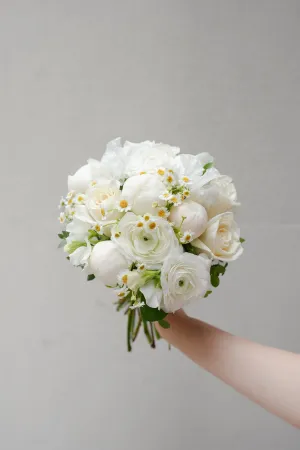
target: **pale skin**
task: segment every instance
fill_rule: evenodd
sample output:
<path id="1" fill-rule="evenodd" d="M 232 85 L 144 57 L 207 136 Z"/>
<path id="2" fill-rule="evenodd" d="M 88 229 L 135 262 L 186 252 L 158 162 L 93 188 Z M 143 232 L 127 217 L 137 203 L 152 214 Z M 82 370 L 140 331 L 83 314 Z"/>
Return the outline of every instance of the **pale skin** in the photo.
<path id="1" fill-rule="evenodd" d="M 187 316 L 182 310 L 174 314 L 169 314 L 166 319 L 171 325 L 169 329 L 164 329 L 156 323 L 156 327 L 162 337 L 201 367 L 220 379 L 240 393 L 244 395 L 270 412 L 296 427 L 300 429 L 300 355 L 286 351 L 261 345 L 230 334 L 204 322 Z"/>

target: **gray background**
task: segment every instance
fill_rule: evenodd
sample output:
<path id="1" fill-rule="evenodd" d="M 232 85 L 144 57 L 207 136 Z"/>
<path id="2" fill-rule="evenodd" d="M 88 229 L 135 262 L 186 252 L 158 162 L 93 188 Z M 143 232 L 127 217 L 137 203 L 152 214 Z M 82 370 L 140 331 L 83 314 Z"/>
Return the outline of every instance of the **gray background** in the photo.
<path id="1" fill-rule="evenodd" d="M 221 171 L 234 177 L 243 206 L 239 216 L 242 234 L 247 240 L 245 253 L 238 263 L 232 264 L 219 289 L 208 299 L 191 308 L 191 313 L 227 330 L 266 344 L 300 352 L 299 312 L 299 145 L 300 79 L 299 74 L 300 2 L 287 0 L 233 1 L 94 0 L 26 1 L 0 0 L 0 39 L 1 263 L 0 361 L 0 448 L 4 450 L 125 450 L 134 449 L 291 450 L 299 448 L 299 432 L 256 406 L 195 366 L 175 350 L 169 352 L 163 341 L 154 353 L 141 338 L 132 354 L 126 354 L 124 317 L 114 311 L 112 294 L 97 283 L 90 283 L 70 266 L 57 249 L 57 206 L 60 196 L 66 192 L 66 177 L 91 157 L 101 157 L 106 141 L 119 136 L 135 141 L 153 139 L 180 146 L 183 152 L 209 151 L 214 155 Z"/>

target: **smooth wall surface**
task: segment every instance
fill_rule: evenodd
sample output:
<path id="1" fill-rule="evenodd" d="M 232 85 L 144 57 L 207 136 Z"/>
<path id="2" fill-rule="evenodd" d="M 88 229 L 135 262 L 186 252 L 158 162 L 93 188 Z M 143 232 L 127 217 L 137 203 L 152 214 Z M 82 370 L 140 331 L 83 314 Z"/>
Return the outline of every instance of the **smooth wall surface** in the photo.
<path id="1" fill-rule="evenodd" d="M 169 352 L 163 341 L 155 352 L 150 350 L 142 337 L 129 356 L 125 349 L 125 318 L 114 311 L 112 294 L 96 282 L 89 283 L 69 265 L 57 247 L 57 204 L 66 187 L 67 174 L 75 171 L 89 157 L 101 157 L 107 141 L 118 136 L 134 141 L 151 139 L 177 145 L 185 152 L 208 151 L 215 155 L 220 171 L 233 176 L 243 205 L 239 217 L 246 250 L 239 262 L 231 265 L 218 290 L 212 296 L 189 309 L 191 313 L 227 330 L 265 344 L 300 352 L 299 305 L 299 210 L 300 6 L 299 0 L 172 0 L 23 0 L 0 0 L 0 153 L 1 214 L 0 387 L 0 448 L 4 450 L 196 450 L 297 450 L 300 444 L 299 432 L 253 404 L 195 366 L 175 350 Z"/>

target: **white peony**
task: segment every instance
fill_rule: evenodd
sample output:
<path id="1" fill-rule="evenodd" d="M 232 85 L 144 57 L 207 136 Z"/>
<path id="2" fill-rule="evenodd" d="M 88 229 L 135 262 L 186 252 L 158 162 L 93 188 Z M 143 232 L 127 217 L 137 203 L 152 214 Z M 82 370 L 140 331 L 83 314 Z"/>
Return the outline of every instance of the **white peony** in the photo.
<path id="1" fill-rule="evenodd" d="M 139 143 L 133 143 L 126 141 L 124 144 L 124 150 L 127 159 L 126 168 L 126 175 L 129 176 L 140 174 L 140 172 L 152 172 L 161 167 L 172 169 L 174 164 L 174 158 L 180 151 L 178 147 L 174 147 L 161 143 L 157 143 L 150 141 L 146 141 Z"/>
<path id="2" fill-rule="evenodd" d="M 156 217 L 146 216 L 147 220 L 135 215 L 134 213 L 128 212 L 112 230 L 112 239 L 121 250 L 127 258 L 133 262 L 140 262 L 147 265 L 150 269 L 161 265 L 165 259 L 172 252 L 179 253 L 183 251 L 181 246 L 178 241 L 171 226 L 166 220 Z"/>
<path id="3" fill-rule="evenodd" d="M 154 214 L 155 210 L 152 205 L 154 201 L 158 201 L 160 195 L 165 191 L 165 187 L 161 180 L 157 176 L 149 174 L 143 174 L 130 177 L 124 184 L 122 192 L 122 196 L 126 199 L 131 206 L 132 211 L 136 214 L 142 215 L 146 213 Z"/>
<path id="4" fill-rule="evenodd" d="M 181 227 L 181 233 L 189 232 L 193 233 L 194 238 L 198 237 L 205 231 L 207 224 L 208 220 L 207 215 L 205 208 L 201 205 L 191 200 L 186 200 L 180 205 L 172 208 L 170 213 L 169 220 L 174 223 L 177 228 Z M 185 218 L 183 221 L 183 216 Z"/>
<path id="5" fill-rule="evenodd" d="M 175 160 L 176 169 L 178 174 L 181 176 L 185 175 L 192 179 L 198 176 L 202 176 L 205 165 L 214 161 L 214 158 L 208 153 L 204 152 L 197 155 L 185 154 L 178 155 Z"/>
<path id="6" fill-rule="evenodd" d="M 79 169 L 77 171 L 74 175 L 70 176 L 68 176 L 68 190 L 70 191 L 74 191 L 78 193 L 83 193 L 88 189 L 89 185 L 92 180 L 92 176 L 90 164 L 86 164 Z"/>
<path id="7" fill-rule="evenodd" d="M 88 235 L 88 231 L 90 228 L 90 224 L 78 219 L 79 218 L 74 218 L 71 222 L 67 224 L 66 229 L 67 232 L 69 232 L 69 235 L 67 239 L 67 243 L 74 241 L 79 241 L 84 242 Z"/>
<path id="8" fill-rule="evenodd" d="M 232 261 L 237 259 L 243 252 L 243 248 L 240 242 L 240 232 L 238 227 L 234 220 L 234 216 L 232 212 L 227 212 L 212 218 L 208 223 L 206 231 L 197 239 L 192 242 L 192 245 L 197 248 L 206 253 L 212 257 L 222 261 Z"/>
<path id="9" fill-rule="evenodd" d="M 205 185 L 198 191 L 197 196 L 197 201 L 204 206 L 208 214 L 209 219 L 224 212 L 231 210 L 235 206 L 240 205 L 237 201 L 237 193 L 234 185 L 231 178 L 227 176 L 220 176 L 215 178 Z"/>
<path id="10" fill-rule="evenodd" d="M 183 307 L 190 301 L 198 297 L 203 298 L 210 286 L 210 271 L 211 261 L 207 258 L 201 255 L 197 256 L 186 252 L 179 256 L 177 255 L 168 257 L 163 266 L 161 274 L 161 281 L 164 298 L 161 307 L 166 312 L 174 312 Z"/>
<path id="11" fill-rule="evenodd" d="M 84 268 L 88 265 L 90 256 L 91 256 L 92 248 L 90 243 L 87 239 L 86 242 L 85 240 L 86 244 L 85 246 L 81 246 L 79 247 L 69 255 L 70 261 L 73 266 L 80 266 Z"/>
<path id="12" fill-rule="evenodd" d="M 110 241 L 103 241 L 96 244 L 93 248 L 92 253 L 90 257 L 89 264 L 89 268 L 90 272 L 103 281 L 106 285 L 113 286 L 117 285 L 118 274 L 123 270 L 128 269 L 128 263 L 126 259 L 120 251 L 118 247 L 114 242 Z"/>

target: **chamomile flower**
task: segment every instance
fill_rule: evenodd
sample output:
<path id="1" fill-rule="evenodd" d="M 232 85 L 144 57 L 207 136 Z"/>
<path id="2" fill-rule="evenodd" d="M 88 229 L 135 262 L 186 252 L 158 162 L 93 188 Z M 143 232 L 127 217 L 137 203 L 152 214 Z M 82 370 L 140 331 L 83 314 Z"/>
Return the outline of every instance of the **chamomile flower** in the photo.
<path id="1" fill-rule="evenodd" d="M 147 222 L 151 219 L 151 215 L 147 213 L 143 216 L 144 221 Z"/>
<path id="2" fill-rule="evenodd" d="M 175 184 L 176 180 L 175 181 L 175 177 L 173 173 L 169 171 L 166 175 L 165 180 L 168 184 L 172 185 Z"/>
<path id="3" fill-rule="evenodd" d="M 180 183 L 180 185 L 190 185 L 192 184 L 192 180 L 187 176 L 182 176 L 179 181 Z"/>
<path id="4" fill-rule="evenodd" d="M 95 230 L 98 234 L 103 235 L 104 231 L 103 230 L 103 226 L 97 223 L 98 224 L 94 225 L 93 230 Z"/>
<path id="5" fill-rule="evenodd" d="M 172 194 L 169 199 L 169 202 L 173 203 L 174 206 L 177 206 L 181 204 L 182 200 L 181 201 L 181 196 L 178 194 Z"/>
<path id="6" fill-rule="evenodd" d="M 190 243 L 194 238 L 194 233 L 191 231 L 188 231 L 184 232 L 184 233 L 180 239 L 180 242 L 184 244 Z"/>
<path id="7" fill-rule="evenodd" d="M 84 204 L 85 200 L 85 195 L 83 194 L 77 194 L 75 198 L 75 203 L 78 204 Z"/>
<path id="8" fill-rule="evenodd" d="M 121 287 L 123 288 L 115 289 L 116 296 L 117 294 L 118 299 L 124 299 L 129 293 L 129 291 L 127 287 Z"/>
<path id="9" fill-rule="evenodd" d="M 126 212 L 130 211 L 131 207 L 126 199 L 123 198 L 118 201 L 117 208 L 120 212 Z"/>
<path id="10" fill-rule="evenodd" d="M 142 307 L 145 305 L 145 302 L 139 301 L 141 302 L 135 301 L 133 305 L 130 306 L 130 309 L 133 309 L 131 310 Z"/>
<path id="11" fill-rule="evenodd" d="M 62 208 L 66 206 L 66 201 L 64 197 L 61 197 L 60 203 L 59 204 L 59 208 Z"/>
<path id="12" fill-rule="evenodd" d="M 189 190 L 187 189 L 186 189 L 182 192 L 181 199 L 183 200 L 188 199 L 186 198 L 190 197 L 191 194 Z"/>
<path id="13" fill-rule="evenodd" d="M 76 191 L 72 190 L 70 191 L 69 191 L 66 197 L 67 200 L 73 199 L 74 195 L 75 197 L 75 192 Z"/>
<path id="14" fill-rule="evenodd" d="M 142 217 L 140 221 L 139 219 L 136 223 L 136 227 L 140 229 L 144 227 L 145 223 L 143 218 Z"/>
<path id="15" fill-rule="evenodd" d="M 61 224 L 65 223 L 66 219 L 66 217 L 65 213 L 61 212 L 58 219 Z"/>
<path id="16" fill-rule="evenodd" d="M 170 213 L 166 207 L 164 207 L 160 206 L 162 207 L 158 207 L 157 212 L 157 216 L 163 218 L 163 219 L 167 219 L 167 218 L 170 214 Z"/>
<path id="17" fill-rule="evenodd" d="M 116 239 L 120 238 L 121 237 L 121 233 L 119 231 L 115 231 L 113 235 Z"/>
<path id="18" fill-rule="evenodd" d="M 126 287 L 128 283 L 128 280 L 130 272 L 129 270 L 124 270 L 120 272 L 117 278 L 118 280 L 119 285 L 124 286 Z"/>
<path id="19" fill-rule="evenodd" d="M 159 197 L 161 200 L 168 201 L 171 199 L 169 198 L 173 195 L 168 191 L 164 191 Z"/>
<path id="20" fill-rule="evenodd" d="M 146 226 L 147 231 L 153 232 L 157 230 L 158 226 L 156 221 L 155 218 L 151 217 L 149 221 L 147 221 Z"/>
<path id="21" fill-rule="evenodd" d="M 162 167 L 160 167 L 158 168 L 156 173 L 160 176 L 164 176 L 166 172 L 166 169 Z"/>
<path id="22" fill-rule="evenodd" d="M 147 268 L 145 264 L 143 263 L 141 263 L 137 265 L 137 271 L 141 273 L 142 272 L 144 272 Z"/>

